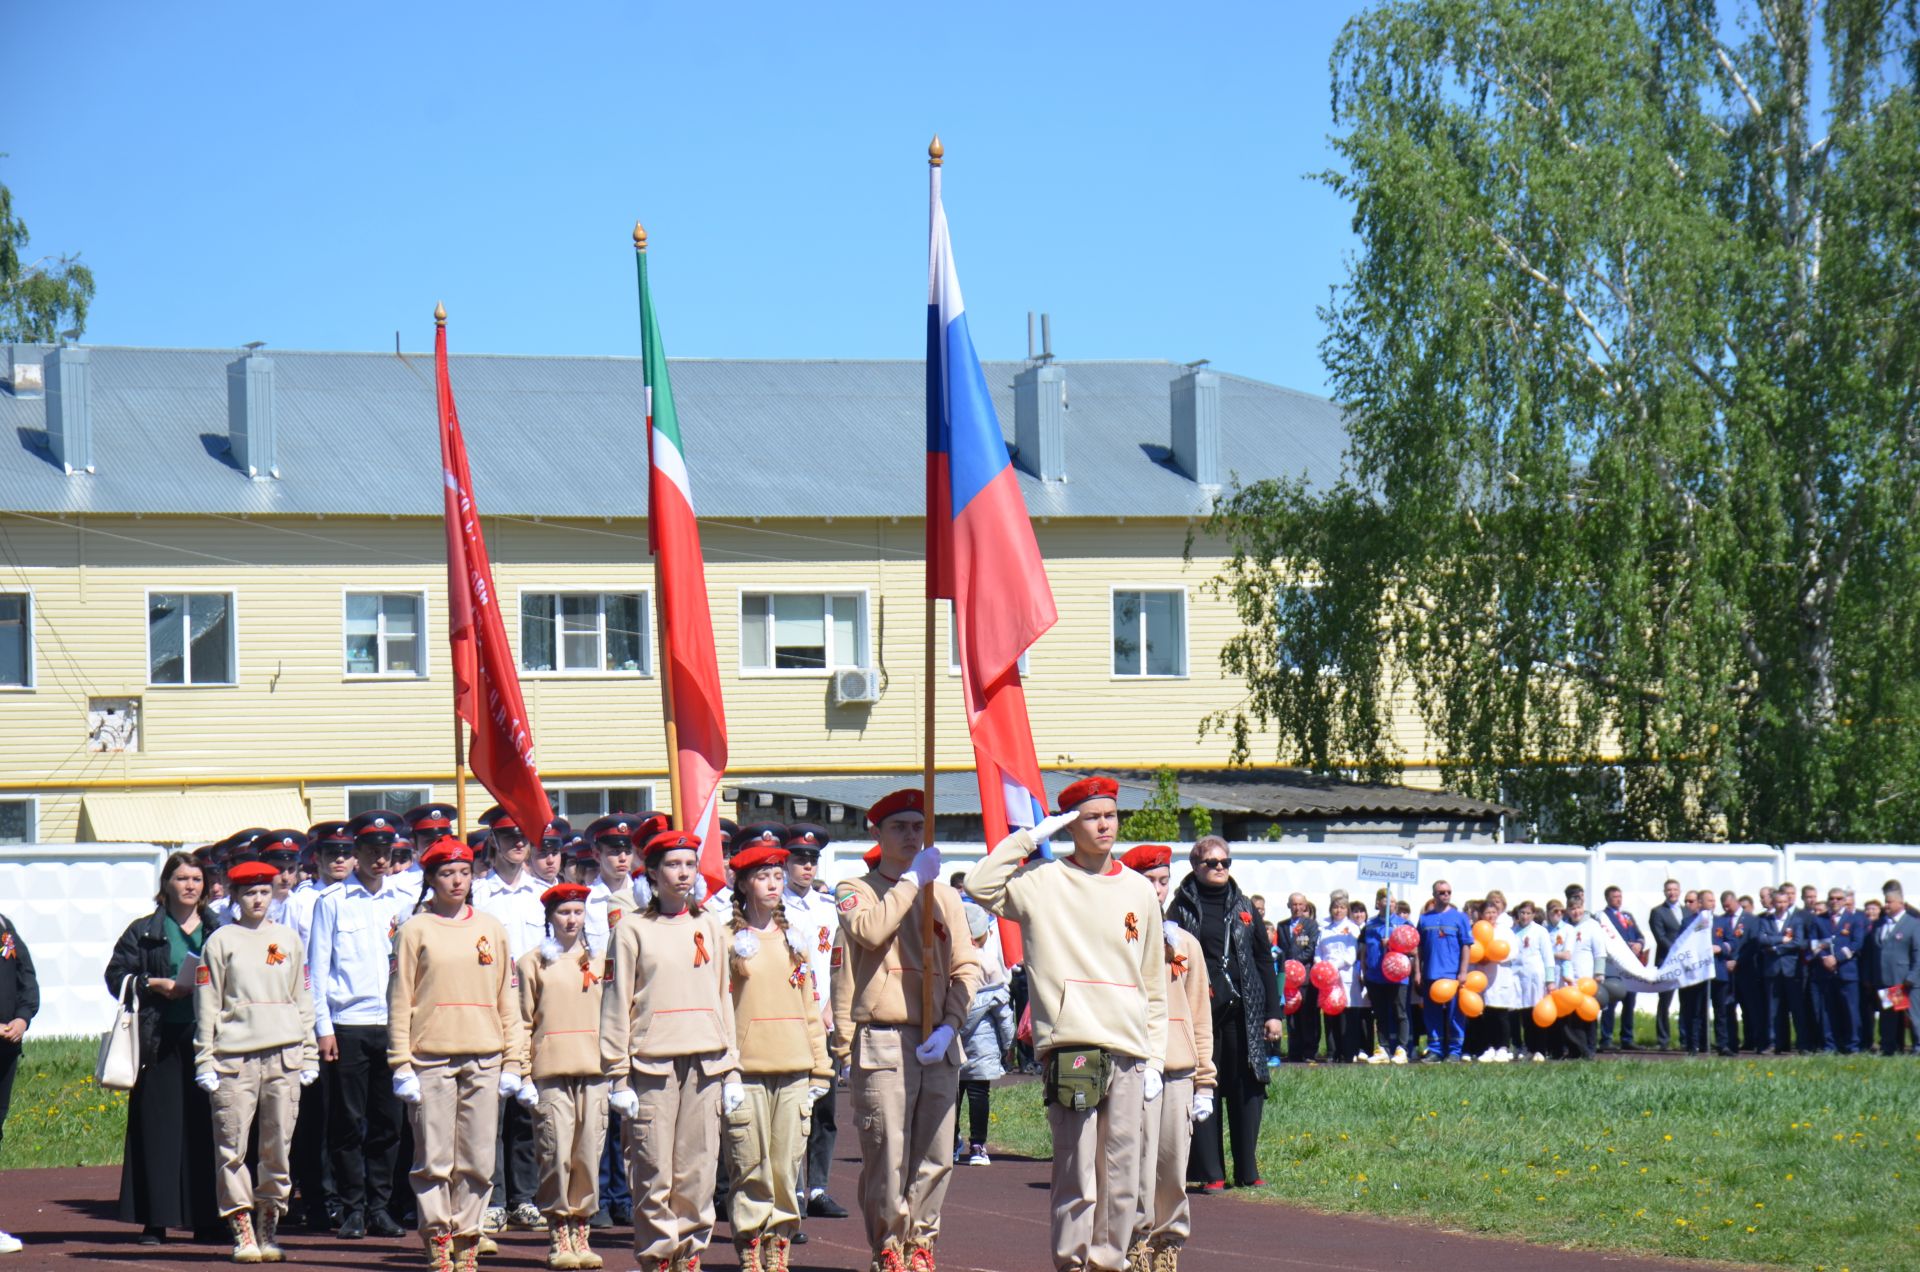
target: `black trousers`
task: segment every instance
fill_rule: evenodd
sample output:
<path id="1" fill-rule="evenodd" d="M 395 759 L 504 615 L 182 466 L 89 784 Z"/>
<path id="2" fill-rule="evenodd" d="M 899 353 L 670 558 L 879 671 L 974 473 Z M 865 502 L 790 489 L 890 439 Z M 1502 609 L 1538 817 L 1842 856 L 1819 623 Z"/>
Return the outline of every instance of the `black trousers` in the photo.
<path id="1" fill-rule="evenodd" d="M 1826 985 L 1832 1044 L 1842 1053 L 1853 1054 L 1862 1049 L 1859 985 L 1857 981 L 1844 981 L 1836 978 Z"/>
<path id="2" fill-rule="evenodd" d="M 329 1082 L 316 1082 L 300 1090 L 298 1114 L 290 1151 L 290 1171 L 294 1185 L 309 1217 L 321 1217 L 328 1199 L 333 1193 L 330 1164 L 327 1151 L 328 1132 Z"/>
<path id="3" fill-rule="evenodd" d="M 1689 1053 L 1701 1054 L 1707 1050 L 1707 1035 L 1709 982 L 1701 982 L 1678 991 L 1679 1005 L 1680 1040 L 1683 1047 Z"/>
<path id="4" fill-rule="evenodd" d="M 1390 1054 L 1395 1049 L 1408 1046 L 1410 1041 L 1407 1018 L 1408 991 L 1406 983 L 1367 980 L 1366 987 L 1368 1000 L 1371 1005 L 1379 1043 Z"/>
<path id="5" fill-rule="evenodd" d="M 1672 1044 L 1671 1014 L 1674 1005 L 1675 991 L 1661 991 L 1657 996 L 1655 1017 L 1656 1043 L 1660 1049 L 1669 1049 Z M 1684 1026 L 1681 1034 L 1684 1042 Z"/>
<path id="6" fill-rule="evenodd" d="M 1214 1051 L 1218 1081 L 1216 1116 L 1194 1125 L 1188 1168 L 1189 1181 L 1201 1183 L 1227 1179 L 1222 1131 L 1231 1132 L 1234 1183 L 1245 1186 L 1258 1179 L 1257 1144 L 1267 1087 L 1252 1076 L 1244 1015 L 1237 1002 L 1229 1008 L 1214 1010 Z"/>
<path id="7" fill-rule="evenodd" d="M 4 1124 L 9 1111 L 14 1080 L 22 1048 L 18 1043 L 0 1043 L 0 1143 L 4 1143 Z"/>
<path id="8" fill-rule="evenodd" d="M 829 1082 L 827 1091 L 813 1106 L 812 1122 L 805 1153 L 805 1175 L 806 1197 L 816 1192 L 824 1193 L 828 1187 L 831 1164 L 837 1136 L 836 1093 L 835 1084 Z M 983 1143 L 986 1137 L 983 1133 L 979 1138 Z"/>
<path id="9" fill-rule="evenodd" d="M 400 1111 L 387 1062 L 388 1032 L 386 1025 L 363 1026 L 337 1025 L 335 1035 L 340 1057 L 329 1069 L 329 1136 L 335 1188 L 342 1214 L 357 1212 L 364 1217 L 387 1207 L 391 1199 L 400 1137 Z"/>
<path id="10" fill-rule="evenodd" d="M 1739 992 L 1744 1049 L 1757 1052 L 1773 1045 L 1769 992 L 1765 980 L 1756 972 L 1747 980 L 1736 972 L 1736 982 Z"/>
<path id="11" fill-rule="evenodd" d="M 984 1145 L 987 1141 L 990 1118 L 991 1084 L 985 1079 L 965 1079 L 960 1082 L 958 1103 L 966 1108 L 967 1125 L 963 1132 L 957 1115 L 955 1125 L 955 1147 Z"/>
<path id="12" fill-rule="evenodd" d="M 1299 1009 L 1289 1020 L 1289 1043 L 1287 1058 L 1290 1062 L 1305 1062 L 1316 1058 L 1321 1036 L 1320 1028 L 1319 989 L 1310 982 L 1300 988 L 1301 1004 Z M 1216 1033 L 1216 1049 L 1218 1049 L 1218 1037 Z"/>
<path id="13" fill-rule="evenodd" d="M 1803 1002 L 1805 990 L 1804 981 L 1797 975 L 1768 978 L 1769 1013 L 1772 1019 L 1773 1035 L 1770 1045 L 1783 1054 L 1791 1050 L 1794 1030 L 1797 1025 L 1804 1033 Z"/>
<path id="14" fill-rule="evenodd" d="M 1561 1033 L 1563 1055 L 1569 1058 L 1584 1059 L 1593 1059 L 1597 1049 L 1599 1022 L 1582 1021 L 1577 1015 L 1562 1016 L 1557 1025 Z"/>
<path id="15" fill-rule="evenodd" d="M 532 1111 L 516 1099 L 503 1097 L 500 1101 L 495 1162 L 492 1185 L 491 1206 L 510 1208 L 533 1203 L 538 1183 L 538 1169 Z"/>

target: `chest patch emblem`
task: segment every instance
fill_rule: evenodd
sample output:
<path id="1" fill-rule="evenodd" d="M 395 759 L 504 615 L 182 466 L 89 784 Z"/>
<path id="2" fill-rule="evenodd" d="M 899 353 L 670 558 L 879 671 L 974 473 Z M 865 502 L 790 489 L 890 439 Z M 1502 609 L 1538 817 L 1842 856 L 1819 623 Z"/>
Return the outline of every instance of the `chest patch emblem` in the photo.
<path id="1" fill-rule="evenodd" d="M 479 965 L 491 965 L 495 961 L 489 937 L 482 935 L 475 943 Z"/>
<path id="2" fill-rule="evenodd" d="M 837 903 L 837 908 L 840 913 L 852 913 L 860 904 L 858 892 L 850 892 Z"/>
<path id="3" fill-rule="evenodd" d="M 694 932 L 693 937 L 695 952 L 692 966 L 699 967 L 711 962 L 711 958 L 706 945 L 705 934 L 701 932 Z"/>
<path id="4" fill-rule="evenodd" d="M 623 915 L 623 910 L 616 908 L 610 908 L 608 911 L 608 925 L 610 929 L 618 925 Z"/>
<path id="5" fill-rule="evenodd" d="M 1126 940 L 1131 943 L 1140 940 L 1136 914 L 1132 912 L 1127 912 L 1124 922 Z"/>
<path id="6" fill-rule="evenodd" d="M 194 978 L 196 986 L 210 984 L 210 967 L 203 963 L 196 967 Z"/>
<path id="7" fill-rule="evenodd" d="M 271 966 L 282 964 L 287 961 L 287 954 L 281 950 L 277 943 L 270 943 L 266 952 L 266 963 Z"/>

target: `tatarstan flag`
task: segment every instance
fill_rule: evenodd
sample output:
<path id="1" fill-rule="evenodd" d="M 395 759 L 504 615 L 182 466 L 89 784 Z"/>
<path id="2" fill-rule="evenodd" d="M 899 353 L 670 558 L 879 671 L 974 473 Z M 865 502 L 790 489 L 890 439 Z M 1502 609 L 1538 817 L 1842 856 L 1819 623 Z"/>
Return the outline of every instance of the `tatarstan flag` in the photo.
<path id="1" fill-rule="evenodd" d="M 650 295 L 645 232 L 636 225 L 635 234 L 648 421 L 649 483 L 649 544 L 656 561 L 656 594 L 661 610 L 662 656 L 670 705 L 670 744 L 676 748 L 679 777 L 673 812 L 679 826 L 702 836 L 701 871 L 712 891 L 724 883 L 718 800 L 728 752 L 723 702 L 702 553 L 684 448 L 671 390 L 668 365 Z"/>

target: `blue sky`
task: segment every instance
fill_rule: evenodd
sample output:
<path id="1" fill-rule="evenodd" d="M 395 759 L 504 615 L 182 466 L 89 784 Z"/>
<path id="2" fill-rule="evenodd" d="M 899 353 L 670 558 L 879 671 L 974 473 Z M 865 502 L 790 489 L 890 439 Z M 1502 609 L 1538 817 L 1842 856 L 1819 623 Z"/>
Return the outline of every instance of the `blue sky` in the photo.
<path id="1" fill-rule="evenodd" d="M 10 0 L 0 102 L 0 173 L 33 235 L 31 254 L 81 251 L 100 280 L 88 343 L 346 349 L 429 348 L 434 301 L 445 299 L 458 352 L 637 354 L 631 223 L 645 220 L 665 342 L 675 357 L 920 357 L 924 340 L 927 138 L 937 129 L 947 146 L 946 198 L 972 331 L 984 358 L 1022 357 L 1027 310 L 1051 311 L 1059 357 L 1211 358 L 1220 369 L 1323 392 L 1317 312 L 1352 246 L 1348 209 L 1305 175 L 1330 165 L 1328 54 L 1351 5 L 643 5 L 169 4 Z"/>

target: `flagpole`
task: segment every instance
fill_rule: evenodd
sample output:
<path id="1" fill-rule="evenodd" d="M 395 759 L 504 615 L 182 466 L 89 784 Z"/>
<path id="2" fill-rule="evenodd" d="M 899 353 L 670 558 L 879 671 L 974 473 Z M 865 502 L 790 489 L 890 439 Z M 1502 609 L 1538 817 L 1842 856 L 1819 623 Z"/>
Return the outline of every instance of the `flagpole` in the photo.
<path id="1" fill-rule="evenodd" d="M 926 847 L 936 845 L 936 805 L 935 790 L 937 741 L 936 728 L 936 602 L 934 581 L 930 579 L 925 590 L 924 639 L 924 716 L 923 793 Z M 921 1029 L 923 1037 L 935 1028 L 933 971 L 935 954 L 935 924 L 933 886 L 929 887 L 921 918 L 921 938 L 923 957 Z M 943 147 L 936 133 L 928 148 L 930 183 L 930 257 L 932 249 L 932 235 L 940 199 Z M 926 532 L 930 541 L 935 532 L 932 523 L 933 507 L 926 508 Z M 933 554 L 927 553 L 927 569 L 933 569 Z"/>
<path id="2" fill-rule="evenodd" d="M 656 622 L 659 675 L 661 683 L 668 766 L 671 827 L 677 830 L 687 829 L 682 793 L 682 778 L 677 726 L 674 708 L 672 667 L 659 579 L 659 559 L 654 558 L 655 582 L 652 599 Z M 632 236 L 643 299 L 642 334 L 645 340 L 645 298 L 647 287 L 645 257 L 647 249 L 647 235 L 642 224 L 636 220 Z M 651 463 L 652 399 L 652 384 L 647 384 L 646 418 L 648 453 Z M 658 512 L 649 505 L 649 518 Z M 643 379 L 646 352 L 643 344 Z"/>
<path id="3" fill-rule="evenodd" d="M 466 790 L 467 784 L 465 743 L 461 717 L 458 709 L 460 689 L 458 676 L 451 676 L 454 699 L 453 725 L 456 784 L 456 834 L 464 838 L 466 831 Z M 434 316 L 437 328 L 444 329 L 448 315 L 443 302 L 437 302 Z"/>

